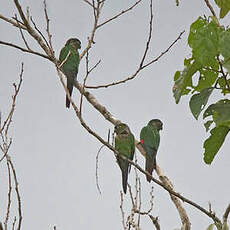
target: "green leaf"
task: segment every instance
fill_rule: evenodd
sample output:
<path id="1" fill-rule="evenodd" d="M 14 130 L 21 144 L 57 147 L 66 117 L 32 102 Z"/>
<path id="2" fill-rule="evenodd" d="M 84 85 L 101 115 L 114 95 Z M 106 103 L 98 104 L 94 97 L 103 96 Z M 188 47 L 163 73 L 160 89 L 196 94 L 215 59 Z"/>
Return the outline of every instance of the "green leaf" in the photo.
<path id="1" fill-rule="evenodd" d="M 211 120 L 207 121 L 204 125 L 206 129 L 206 132 L 208 132 L 211 125 L 212 125 L 213 121 L 214 120 Z"/>
<path id="2" fill-rule="evenodd" d="M 204 146 L 203 146 L 205 150 L 204 155 L 204 160 L 206 164 L 211 164 L 215 156 L 224 142 L 225 138 L 228 133 L 230 129 L 228 127 L 224 126 L 218 126 L 220 127 L 215 127 L 215 128 L 211 130 L 211 134 L 208 139 L 204 142 Z"/>
<path id="3" fill-rule="evenodd" d="M 219 33 L 218 25 L 214 22 L 212 20 L 209 24 L 206 20 L 199 17 L 197 21 L 192 24 L 190 28 L 190 32 L 188 40 L 189 46 L 192 48 L 193 58 L 198 62 L 205 66 L 209 66 L 211 62 L 212 63 L 215 62 L 215 56 L 218 55 L 218 51 Z"/>
<path id="4" fill-rule="evenodd" d="M 214 104 L 210 105 L 206 110 L 203 115 L 203 118 L 205 118 L 211 115 L 213 116 L 213 120 L 216 124 L 216 126 L 226 126 L 230 128 L 230 100 L 226 99 L 218 101 L 216 104 Z"/>
<path id="5" fill-rule="evenodd" d="M 192 43 L 194 40 L 196 36 L 197 32 L 198 30 L 199 32 L 199 29 L 204 27 L 204 26 L 208 24 L 208 21 L 207 20 L 202 18 L 203 17 L 199 17 L 196 21 L 191 24 L 190 28 L 190 32 L 188 38 L 188 43 L 191 48 L 192 48 Z"/>
<path id="6" fill-rule="evenodd" d="M 223 56 L 225 59 L 229 59 L 230 57 L 230 45 L 229 47 L 230 41 L 230 31 L 229 29 L 225 31 L 223 31 L 220 33 L 220 37 L 219 44 L 220 52 Z"/>
<path id="7" fill-rule="evenodd" d="M 189 103 L 190 109 L 192 113 L 196 120 L 198 117 L 206 105 L 208 101 L 209 97 L 211 94 L 213 90 L 213 88 L 207 88 L 205 89 L 204 89 L 199 93 L 192 96 Z"/>
<path id="8" fill-rule="evenodd" d="M 206 230 L 213 230 L 213 228 L 215 225 L 214 224 L 210 224 Z"/>
<path id="9" fill-rule="evenodd" d="M 182 95 L 190 93 L 188 92 L 191 90 L 186 87 L 191 86 L 192 86 L 192 77 L 201 67 L 200 63 L 194 62 L 192 64 L 188 66 L 181 72 L 177 71 L 174 76 L 174 79 L 176 79 L 173 88 L 173 92 L 176 103 L 178 104 L 180 99 Z"/>
<path id="10" fill-rule="evenodd" d="M 180 78 L 181 74 L 181 72 L 180 71 L 176 71 L 175 75 L 174 76 L 174 81 L 178 80 Z"/>
<path id="11" fill-rule="evenodd" d="M 218 72 L 216 72 L 210 69 L 202 69 L 198 72 L 200 72 L 199 80 L 197 86 L 194 87 L 195 90 L 199 92 L 204 89 L 207 88 L 211 87 L 215 82 L 218 76 Z M 213 68 L 216 70 L 219 68 L 217 67 Z"/>
<path id="12" fill-rule="evenodd" d="M 218 17 L 223 18 L 224 18 L 230 10 L 230 0 L 215 0 L 216 3 L 220 9 L 220 16 Z"/>

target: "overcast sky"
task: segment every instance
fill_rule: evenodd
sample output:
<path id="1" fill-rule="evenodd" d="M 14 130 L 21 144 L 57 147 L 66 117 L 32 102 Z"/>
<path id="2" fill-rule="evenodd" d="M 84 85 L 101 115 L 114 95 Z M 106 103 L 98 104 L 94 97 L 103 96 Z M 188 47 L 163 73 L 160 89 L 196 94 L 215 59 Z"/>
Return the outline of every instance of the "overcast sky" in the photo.
<path id="1" fill-rule="evenodd" d="M 102 192 L 101 196 L 96 188 L 95 171 L 95 158 L 101 144 L 84 130 L 76 118 L 73 109 L 65 109 L 65 93 L 56 73 L 55 66 L 44 59 L 4 46 L 0 46 L 0 110 L 4 116 L 8 111 L 13 91 L 12 83 L 18 81 L 21 62 L 24 62 L 24 76 L 22 88 L 19 96 L 10 134 L 13 139 L 10 155 L 16 167 L 22 200 L 23 216 L 23 229 L 51 229 L 55 224 L 58 230 L 85 229 L 121 229 L 120 197 L 121 183 L 120 170 L 111 151 L 105 148 L 100 152 L 99 167 L 99 182 Z M 186 41 L 190 24 L 201 15 L 210 15 L 203 0 L 182 1 L 177 8 L 174 0 L 164 1 L 154 1 L 154 16 L 151 46 L 148 61 L 157 56 L 175 40 L 182 30 L 187 30 L 181 39 L 163 58 L 143 71 L 133 80 L 128 83 L 106 89 L 91 90 L 101 104 L 105 105 L 114 116 L 129 125 L 134 135 L 138 140 L 140 130 L 151 118 L 160 118 L 164 124 L 164 129 L 161 134 L 161 141 L 157 159 L 160 166 L 173 183 L 176 191 L 191 199 L 204 207 L 208 208 L 208 201 L 212 206 L 220 219 L 229 202 L 230 182 L 228 177 L 230 157 L 229 153 L 230 145 L 229 137 L 227 137 L 224 145 L 210 167 L 203 162 L 203 142 L 208 137 L 201 118 L 197 121 L 193 118 L 188 106 L 188 97 L 182 98 L 180 104 L 176 105 L 172 94 L 173 78 L 175 71 L 183 69 L 183 59 L 191 53 Z M 90 64 L 94 65 L 100 59 L 101 64 L 88 79 L 88 85 L 94 85 L 121 80 L 134 73 L 143 52 L 147 38 L 149 18 L 149 5 L 147 0 L 143 1 L 135 10 L 98 30 L 95 39 L 95 44 L 90 54 Z M 57 56 L 68 38 L 77 36 L 82 42 L 82 48 L 86 46 L 93 22 L 92 12 L 89 6 L 81 0 L 57 1 L 47 0 L 53 44 Z M 153 216 L 159 216 L 161 229 L 172 229 L 179 228 L 181 224 L 178 214 L 166 191 L 154 184 L 154 203 Z M 109 129 L 113 130 L 113 126 L 107 121 L 84 99 L 83 104 L 83 119 L 98 133 L 105 139 Z M 24 9 L 28 6 L 36 24 L 45 32 L 45 24 L 42 1 L 20 0 Z M 7 196 L 7 173 L 6 162 L 0 164 L 0 221 L 4 221 Z M 23 44 L 18 30 L 0 19 L 0 40 L 11 42 L 19 45 Z M 101 22 L 131 5 L 134 1 L 108 0 L 103 10 Z M 185 204 L 193 229 L 205 229 L 212 221 L 197 210 Z M 17 12 L 12 1 L 1 0 L 1 14 L 10 18 Z M 144 176 L 141 176 L 142 183 L 143 205 L 148 204 L 149 193 L 152 184 L 147 183 Z M 85 59 L 80 64 L 78 79 L 82 83 L 85 71 Z M 143 217 L 141 229 L 149 229 L 152 225 L 149 219 Z M 74 88 L 73 99 L 79 104 L 79 93 Z M 134 174 L 132 169 L 129 179 L 130 184 L 134 183 Z M 28 39 L 30 46 L 39 50 L 36 43 Z M 219 97 L 215 95 L 211 97 L 212 102 L 218 101 Z M 144 165 L 143 157 L 137 152 L 142 166 Z M 125 207 L 129 208 L 128 196 L 126 196 Z"/>

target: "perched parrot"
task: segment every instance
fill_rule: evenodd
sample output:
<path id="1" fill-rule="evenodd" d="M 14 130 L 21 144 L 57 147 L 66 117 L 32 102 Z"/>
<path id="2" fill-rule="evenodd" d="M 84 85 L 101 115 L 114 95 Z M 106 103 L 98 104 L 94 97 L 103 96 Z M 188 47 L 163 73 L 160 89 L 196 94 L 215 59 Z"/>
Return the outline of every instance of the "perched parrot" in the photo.
<path id="1" fill-rule="evenodd" d="M 59 58 L 60 65 L 62 65 L 61 68 L 64 74 L 66 75 L 67 79 L 67 86 L 70 96 L 71 96 L 73 88 L 74 81 L 78 80 L 77 79 L 78 70 L 80 59 L 79 53 L 78 50 L 79 49 L 81 48 L 81 41 L 76 38 L 70 38 L 66 43 L 64 47 L 62 48 L 60 53 Z M 69 108 L 70 106 L 70 102 L 66 94 L 66 107 Z"/>
<path id="2" fill-rule="evenodd" d="M 129 128 L 126 124 L 122 123 L 121 123 L 117 125 L 116 125 L 114 130 L 116 135 L 115 138 L 115 149 L 123 156 L 131 160 L 133 160 L 135 149 L 135 141 L 134 137 Z M 130 163 L 125 160 L 118 157 L 117 156 L 117 161 L 122 173 L 122 180 L 123 190 L 126 195 L 127 188 L 127 185 L 128 175 L 130 168 Z"/>
<path id="3" fill-rule="evenodd" d="M 145 170 L 151 174 L 156 166 L 156 156 L 157 152 L 160 142 L 160 135 L 159 131 L 162 130 L 163 126 L 163 123 L 158 119 L 152 119 L 152 120 L 148 122 L 147 126 L 143 127 L 140 134 L 140 142 L 142 146 L 146 153 L 146 159 Z M 148 176 L 146 176 L 147 181 L 150 182 L 151 180 L 152 179 Z"/>

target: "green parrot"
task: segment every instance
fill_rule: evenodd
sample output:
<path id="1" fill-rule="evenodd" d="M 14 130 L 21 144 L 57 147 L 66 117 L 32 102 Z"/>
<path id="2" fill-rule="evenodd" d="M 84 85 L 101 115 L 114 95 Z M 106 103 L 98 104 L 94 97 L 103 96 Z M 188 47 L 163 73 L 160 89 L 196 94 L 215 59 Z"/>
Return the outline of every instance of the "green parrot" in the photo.
<path id="1" fill-rule="evenodd" d="M 122 123 L 119 123 L 119 124 L 115 126 L 115 130 L 114 130 L 116 135 L 115 138 L 115 149 L 123 156 L 131 160 L 133 160 L 135 149 L 135 141 L 134 137 L 129 128 L 126 124 Z M 131 167 L 130 163 L 125 160 L 118 157 L 117 156 L 117 161 L 122 173 L 122 180 L 123 190 L 126 195 L 127 187 L 128 174 L 129 172 Z"/>
<path id="2" fill-rule="evenodd" d="M 140 142 L 142 146 L 146 153 L 146 159 L 145 170 L 151 174 L 156 166 L 156 156 L 157 152 L 160 142 L 160 135 L 159 131 L 162 130 L 163 126 L 163 123 L 158 119 L 153 119 L 148 122 L 147 126 L 143 127 L 140 134 Z M 147 181 L 150 182 L 151 180 L 152 179 L 148 176 L 146 176 Z"/>
<path id="3" fill-rule="evenodd" d="M 62 70 L 65 75 L 66 75 L 67 79 L 67 86 L 70 96 L 71 96 L 73 89 L 74 80 L 75 81 L 77 80 L 78 68 L 79 68 L 80 56 L 78 50 L 79 49 L 81 48 L 81 41 L 76 38 L 70 38 L 66 43 L 64 47 L 61 50 L 59 57 L 60 65 L 63 61 L 64 62 L 61 67 Z M 70 106 L 70 102 L 66 94 L 66 107 L 69 108 Z"/>

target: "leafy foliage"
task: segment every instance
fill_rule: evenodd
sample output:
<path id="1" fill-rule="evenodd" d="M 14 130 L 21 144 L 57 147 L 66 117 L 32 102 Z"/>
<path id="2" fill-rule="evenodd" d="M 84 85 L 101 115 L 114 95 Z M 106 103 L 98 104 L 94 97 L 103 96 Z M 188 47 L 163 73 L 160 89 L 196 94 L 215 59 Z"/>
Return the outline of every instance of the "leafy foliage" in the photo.
<path id="1" fill-rule="evenodd" d="M 226 16 L 230 9 L 230 0 L 215 0 L 215 2 L 218 6 L 220 9 L 220 18 L 222 18 Z"/>
<path id="2" fill-rule="evenodd" d="M 226 136 L 228 133 L 230 129 L 228 127 L 224 126 L 218 126 L 220 127 L 216 127 L 211 130 L 211 134 L 209 138 L 204 142 L 205 153 L 204 154 L 204 159 L 205 163 L 210 164 L 213 160 L 218 151 L 222 145 L 224 141 Z"/>
<path id="3" fill-rule="evenodd" d="M 192 96 L 189 103 L 190 107 L 190 109 L 192 113 L 196 120 L 198 117 L 205 106 L 207 104 L 209 96 L 210 96 L 213 90 L 213 88 L 204 88 L 201 92 Z"/>
<path id="4" fill-rule="evenodd" d="M 212 16 L 210 19 L 199 17 L 196 21 L 191 24 L 188 39 L 188 43 L 193 52 L 191 58 L 184 60 L 184 69 L 181 71 L 176 71 L 174 78 L 173 92 L 176 103 L 178 103 L 183 95 L 192 95 L 189 103 L 190 109 L 195 119 L 197 119 L 208 103 L 211 94 L 218 91 L 224 96 L 230 93 L 230 80 L 229 76 L 230 70 L 230 29 L 226 29 L 224 26 L 220 26 L 218 20 Z M 204 156 L 204 161 L 208 164 L 210 164 L 221 147 L 230 128 L 230 100 L 226 99 L 222 99 L 216 103 L 208 106 L 208 107 L 203 114 L 203 119 L 210 118 L 204 125 L 207 132 L 214 123 L 214 127 L 210 132 L 210 136 L 204 143 L 204 147 L 205 151 Z M 230 0 L 216 0 L 217 5 L 221 8 L 220 14 L 222 18 L 227 14 L 230 9 Z"/>

